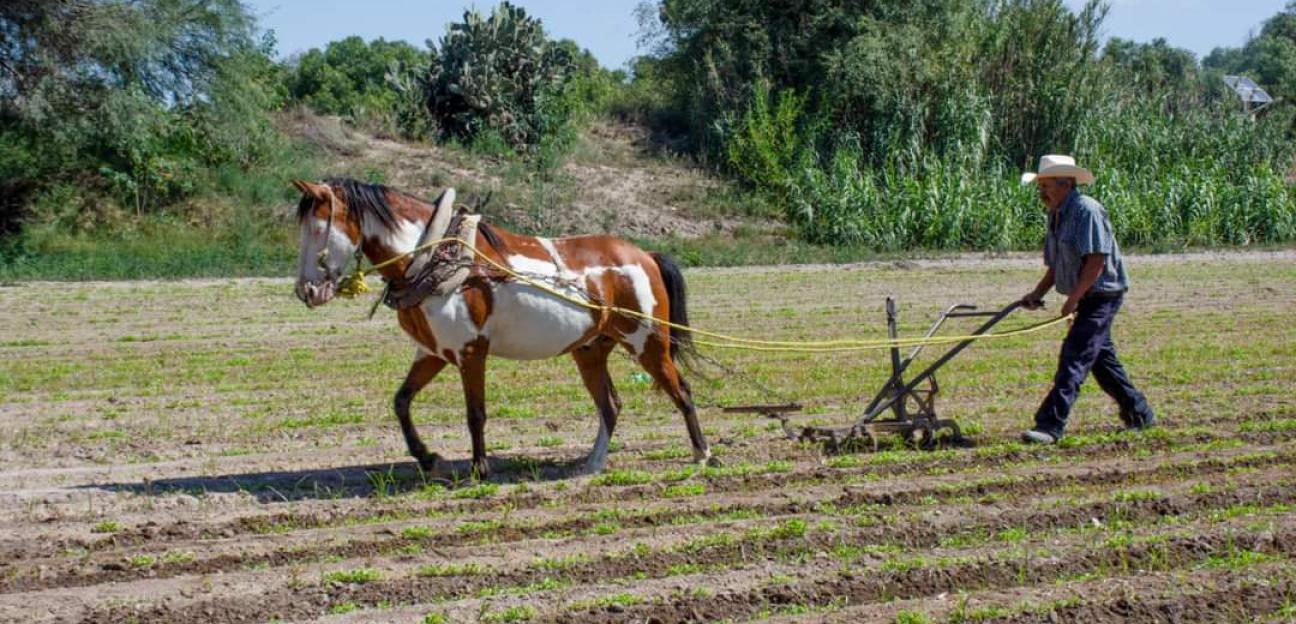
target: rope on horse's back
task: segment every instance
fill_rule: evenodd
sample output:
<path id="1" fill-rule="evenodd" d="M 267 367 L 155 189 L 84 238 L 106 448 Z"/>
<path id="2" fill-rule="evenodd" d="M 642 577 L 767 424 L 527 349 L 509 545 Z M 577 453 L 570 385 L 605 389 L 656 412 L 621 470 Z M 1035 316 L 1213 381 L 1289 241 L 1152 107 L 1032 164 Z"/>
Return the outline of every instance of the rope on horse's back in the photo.
<path id="1" fill-rule="evenodd" d="M 769 352 L 820 353 L 845 352 L 960 343 L 960 342 L 1013 337 L 1038 332 L 1070 320 L 1073 315 L 1060 317 L 1004 332 L 954 336 L 936 336 L 921 338 L 889 339 L 850 339 L 823 341 L 782 341 L 745 338 L 695 328 L 661 319 L 637 310 L 597 303 L 570 295 L 495 261 L 480 250 L 457 237 L 448 237 L 429 242 L 373 266 L 368 271 L 381 269 L 417 252 L 451 242 L 462 244 L 488 265 L 518 281 L 578 306 L 597 311 L 608 312 L 652 322 L 715 340 L 693 340 L 696 344 L 715 348 Z M 371 291 L 364 280 L 366 271 L 357 267 L 356 271 L 340 279 L 336 294 L 348 298 L 353 298 Z"/>

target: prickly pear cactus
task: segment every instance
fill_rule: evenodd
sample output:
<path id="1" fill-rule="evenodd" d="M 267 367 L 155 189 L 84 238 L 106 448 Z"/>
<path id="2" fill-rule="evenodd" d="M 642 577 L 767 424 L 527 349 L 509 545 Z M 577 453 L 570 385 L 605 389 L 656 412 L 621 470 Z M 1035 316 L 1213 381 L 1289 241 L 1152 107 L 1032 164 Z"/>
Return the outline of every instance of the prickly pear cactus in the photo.
<path id="1" fill-rule="evenodd" d="M 443 134 L 469 139 L 488 129 L 494 130 L 515 150 L 524 151 L 539 142 L 544 130 L 553 120 L 546 119 L 553 107 L 544 106 L 544 98 L 559 98 L 573 64 L 568 53 L 548 39 L 539 20 L 528 16 L 524 10 L 504 1 L 486 18 L 474 10 L 466 11 L 462 22 L 453 24 L 441 42 L 438 56 L 433 62 L 425 84 L 428 109 Z"/>

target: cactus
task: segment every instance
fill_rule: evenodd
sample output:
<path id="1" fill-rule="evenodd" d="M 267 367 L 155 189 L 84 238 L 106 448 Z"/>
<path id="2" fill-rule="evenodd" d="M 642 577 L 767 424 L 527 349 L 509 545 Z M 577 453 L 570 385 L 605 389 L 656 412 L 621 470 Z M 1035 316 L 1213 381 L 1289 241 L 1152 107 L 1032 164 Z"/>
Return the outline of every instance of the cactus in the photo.
<path id="1" fill-rule="evenodd" d="M 538 144 L 546 129 L 563 120 L 550 119 L 555 108 L 542 105 L 545 98 L 559 98 L 572 69 L 572 60 L 567 52 L 548 39 L 540 21 L 527 15 L 524 10 L 504 1 L 486 18 L 474 10 L 466 11 L 462 22 L 451 25 L 424 83 L 427 107 L 442 134 L 470 140 L 486 129 L 496 131 L 514 150 L 525 151 Z"/>

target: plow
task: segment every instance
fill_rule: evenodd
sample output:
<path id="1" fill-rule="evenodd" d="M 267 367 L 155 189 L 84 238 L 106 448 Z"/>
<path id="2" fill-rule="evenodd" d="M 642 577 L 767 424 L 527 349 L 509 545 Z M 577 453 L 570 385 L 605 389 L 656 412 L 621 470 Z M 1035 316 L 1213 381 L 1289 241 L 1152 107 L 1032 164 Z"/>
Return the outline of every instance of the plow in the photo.
<path id="1" fill-rule="evenodd" d="M 906 445 L 932 450 L 940 443 L 958 446 L 970 445 L 956 421 L 939 417 L 936 410 L 936 398 L 941 388 L 935 375 L 940 369 L 1021 306 L 1019 301 L 995 311 L 983 311 L 971 304 L 955 304 L 943 310 L 908 354 L 903 355 L 898 336 L 898 312 L 895 300 L 887 297 L 885 306 L 888 336 L 892 342 L 889 352 L 890 375 L 852 424 L 837 427 L 808 425 L 799 428 L 790 423 L 790 416 L 804 407 L 798 403 L 730 406 L 722 408 L 725 413 L 748 413 L 759 414 L 779 422 L 786 437 L 791 440 L 821 444 L 827 453 L 834 454 L 877 449 L 882 435 L 898 435 Z M 916 374 L 908 375 L 910 367 L 949 319 L 985 318 L 972 333 L 955 342 L 941 355 Z"/>

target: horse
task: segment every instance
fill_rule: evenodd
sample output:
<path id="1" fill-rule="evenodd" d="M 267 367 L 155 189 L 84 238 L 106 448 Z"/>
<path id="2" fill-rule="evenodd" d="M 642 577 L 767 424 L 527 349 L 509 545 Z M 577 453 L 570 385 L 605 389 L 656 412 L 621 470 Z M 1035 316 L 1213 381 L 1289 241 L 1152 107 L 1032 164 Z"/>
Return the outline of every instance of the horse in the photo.
<path id="1" fill-rule="evenodd" d="M 448 364 L 459 368 L 472 447 L 471 468 L 479 479 L 490 475 L 485 442 L 485 371 L 489 356 L 531 361 L 570 354 L 598 413 L 599 432 L 581 470 L 587 474 L 602 472 L 622 404 L 606 366 L 609 354 L 618 346 L 626 350 L 672 401 L 684 419 L 695 463 L 717 465 L 700 426 L 689 386 L 676 364 L 693 347 L 687 331 L 678 327 L 688 325 L 686 284 L 678 266 L 668 255 L 646 251 L 622 239 L 602 234 L 554 238 L 516 234 L 482 220 L 478 224 L 473 242 L 479 253 L 522 274 L 541 278 L 587 300 L 636 311 L 670 322 L 674 327 L 611 311 L 580 306 L 493 270 L 481 261 L 454 292 L 429 296 L 416 305 L 396 310 L 399 327 L 417 345 L 414 359 L 392 402 L 408 451 L 424 470 L 437 475 L 442 458 L 425 447 L 410 417 L 410 403 Z M 392 261 L 378 270 L 389 284 L 401 285 L 418 242 L 447 236 L 447 210 L 453 210 L 454 189 L 447 189 L 436 205 L 390 187 L 333 177 L 318 183 L 293 181 L 302 194 L 298 209 L 301 243 L 295 295 L 310 308 L 326 304 L 337 295 L 338 281 L 351 257 L 362 255 L 375 265 Z"/>

